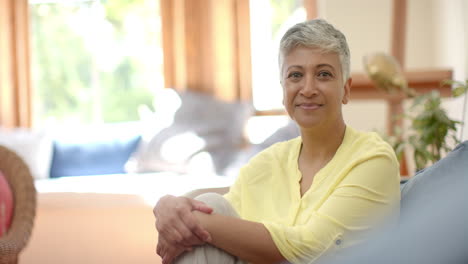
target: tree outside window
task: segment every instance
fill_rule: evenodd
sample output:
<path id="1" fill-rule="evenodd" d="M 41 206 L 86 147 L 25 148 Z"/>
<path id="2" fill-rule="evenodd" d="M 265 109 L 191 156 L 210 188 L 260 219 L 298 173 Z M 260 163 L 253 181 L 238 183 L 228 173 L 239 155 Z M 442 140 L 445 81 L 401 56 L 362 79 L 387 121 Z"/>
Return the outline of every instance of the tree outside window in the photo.
<path id="1" fill-rule="evenodd" d="M 151 0 L 73 1 L 46 1 L 30 0 L 32 67 L 34 98 L 34 117 L 36 126 L 42 126 L 51 121 L 57 124 L 82 124 L 118 122 L 138 120 L 138 105 L 151 105 L 153 98 L 153 90 L 163 86 L 161 36 L 161 31 L 158 1 Z"/>

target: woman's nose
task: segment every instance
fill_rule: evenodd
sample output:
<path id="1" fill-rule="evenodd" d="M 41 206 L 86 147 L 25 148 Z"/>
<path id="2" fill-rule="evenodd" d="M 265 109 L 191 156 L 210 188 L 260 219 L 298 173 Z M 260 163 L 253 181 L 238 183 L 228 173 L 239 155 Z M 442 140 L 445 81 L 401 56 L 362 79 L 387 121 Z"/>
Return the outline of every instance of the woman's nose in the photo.
<path id="1" fill-rule="evenodd" d="M 315 83 L 313 79 L 311 78 L 305 78 L 304 84 L 303 85 L 300 91 L 301 94 L 306 97 L 311 97 L 318 94 L 318 91 Z"/>

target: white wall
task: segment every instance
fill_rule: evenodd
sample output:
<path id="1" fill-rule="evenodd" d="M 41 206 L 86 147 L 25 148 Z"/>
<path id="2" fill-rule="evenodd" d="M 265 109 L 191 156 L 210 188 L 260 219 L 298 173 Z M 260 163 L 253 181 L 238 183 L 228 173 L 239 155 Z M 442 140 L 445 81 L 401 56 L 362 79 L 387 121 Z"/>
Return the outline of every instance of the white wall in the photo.
<path id="1" fill-rule="evenodd" d="M 468 10 L 468 1 L 464 0 L 432 0 L 434 3 L 434 8 L 432 12 L 435 22 L 436 20 L 434 37 L 435 65 L 441 67 L 449 67 L 454 70 L 453 79 L 461 81 L 468 79 L 468 37 L 468 19 L 464 16 Z M 467 114 L 463 114 L 463 107 L 465 103 L 465 97 L 454 99 L 444 99 L 444 106 L 447 110 L 449 116 L 462 122 L 465 115 L 465 123 L 468 122 Z M 467 126 L 465 125 L 463 129 L 463 136 L 461 126 L 459 135 L 460 139 L 468 139 Z"/>
<path id="2" fill-rule="evenodd" d="M 438 17 L 434 15 L 435 3 L 439 0 L 408 0 L 407 15 L 406 50 L 405 48 L 406 59 L 405 61 L 406 69 L 410 70 L 415 69 L 424 69 L 438 67 L 437 58 L 440 51 L 436 48 L 436 44 L 440 30 L 437 26 Z"/>
<path id="3" fill-rule="evenodd" d="M 383 51 L 388 52 L 390 49 L 390 41 L 391 15 L 390 11 L 392 0 L 323 0 L 318 3 L 321 7 L 319 12 L 324 12 L 318 15 L 329 21 L 346 35 L 351 51 L 351 72 L 363 72 L 362 61 L 363 56 L 369 53 L 377 51 Z"/>
<path id="4" fill-rule="evenodd" d="M 461 16 L 465 19 L 463 19 L 464 31 L 464 46 L 463 50 L 465 51 L 465 74 L 464 79 L 468 79 L 468 27 L 468 18 L 465 16 Z M 465 123 L 465 127 L 463 136 L 463 140 L 468 140 L 468 99 L 467 101 L 465 97 L 465 117 L 464 121 Z M 462 7 L 462 11 L 464 14 L 468 14 L 468 4 L 465 0 Z"/>
<path id="5" fill-rule="evenodd" d="M 464 59 L 464 66 L 463 70 L 464 75 L 460 76 L 460 80 L 468 80 L 468 17 L 465 15 L 468 14 L 468 1 L 464 0 L 459 0 L 461 8 L 458 14 L 462 18 L 461 24 L 462 22 L 463 27 L 461 35 L 463 36 L 463 44 L 461 49 L 464 53 L 464 57 L 462 52 L 460 55 L 460 58 Z M 465 125 L 463 131 L 463 135 L 462 140 L 468 140 L 468 97 L 468 93 L 464 99 L 464 106 L 465 110 L 464 117 L 464 121 Z M 460 38 L 462 36 L 457 36 Z"/>

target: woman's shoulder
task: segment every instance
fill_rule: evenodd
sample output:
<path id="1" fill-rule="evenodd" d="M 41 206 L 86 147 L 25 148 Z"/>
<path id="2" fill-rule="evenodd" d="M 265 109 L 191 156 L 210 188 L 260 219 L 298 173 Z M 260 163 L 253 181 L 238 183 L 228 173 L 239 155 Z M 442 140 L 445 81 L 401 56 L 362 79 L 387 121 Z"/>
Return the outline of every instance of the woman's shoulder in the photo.
<path id="1" fill-rule="evenodd" d="M 261 169 L 286 166 L 292 160 L 296 159 L 299 152 L 300 146 L 302 141 L 300 136 L 289 140 L 278 142 L 264 149 L 250 159 L 250 161 L 246 164 L 245 168 L 249 169 L 254 169 L 263 168 Z"/>
<path id="2" fill-rule="evenodd" d="M 364 131 L 360 131 L 348 126 L 347 129 L 345 142 L 346 148 L 349 152 L 354 153 L 353 156 L 364 155 L 387 155 L 395 158 L 395 153 L 393 149 L 390 144 L 383 139 L 378 133 L 374 132 Z"/>

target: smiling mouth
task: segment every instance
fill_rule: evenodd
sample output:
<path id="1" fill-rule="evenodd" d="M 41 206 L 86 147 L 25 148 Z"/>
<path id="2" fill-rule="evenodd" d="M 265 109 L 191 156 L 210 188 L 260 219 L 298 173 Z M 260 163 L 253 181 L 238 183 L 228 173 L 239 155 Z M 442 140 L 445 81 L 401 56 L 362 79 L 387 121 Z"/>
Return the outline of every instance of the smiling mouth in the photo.
<path id="1" fill-rule="evenodd" d="M 302 109 L 309 110 L 314 110 L 319 108 L 323 106 L 323 104 L 309 103 L 304 103 L 296 105 L 298 107 Z"/>

